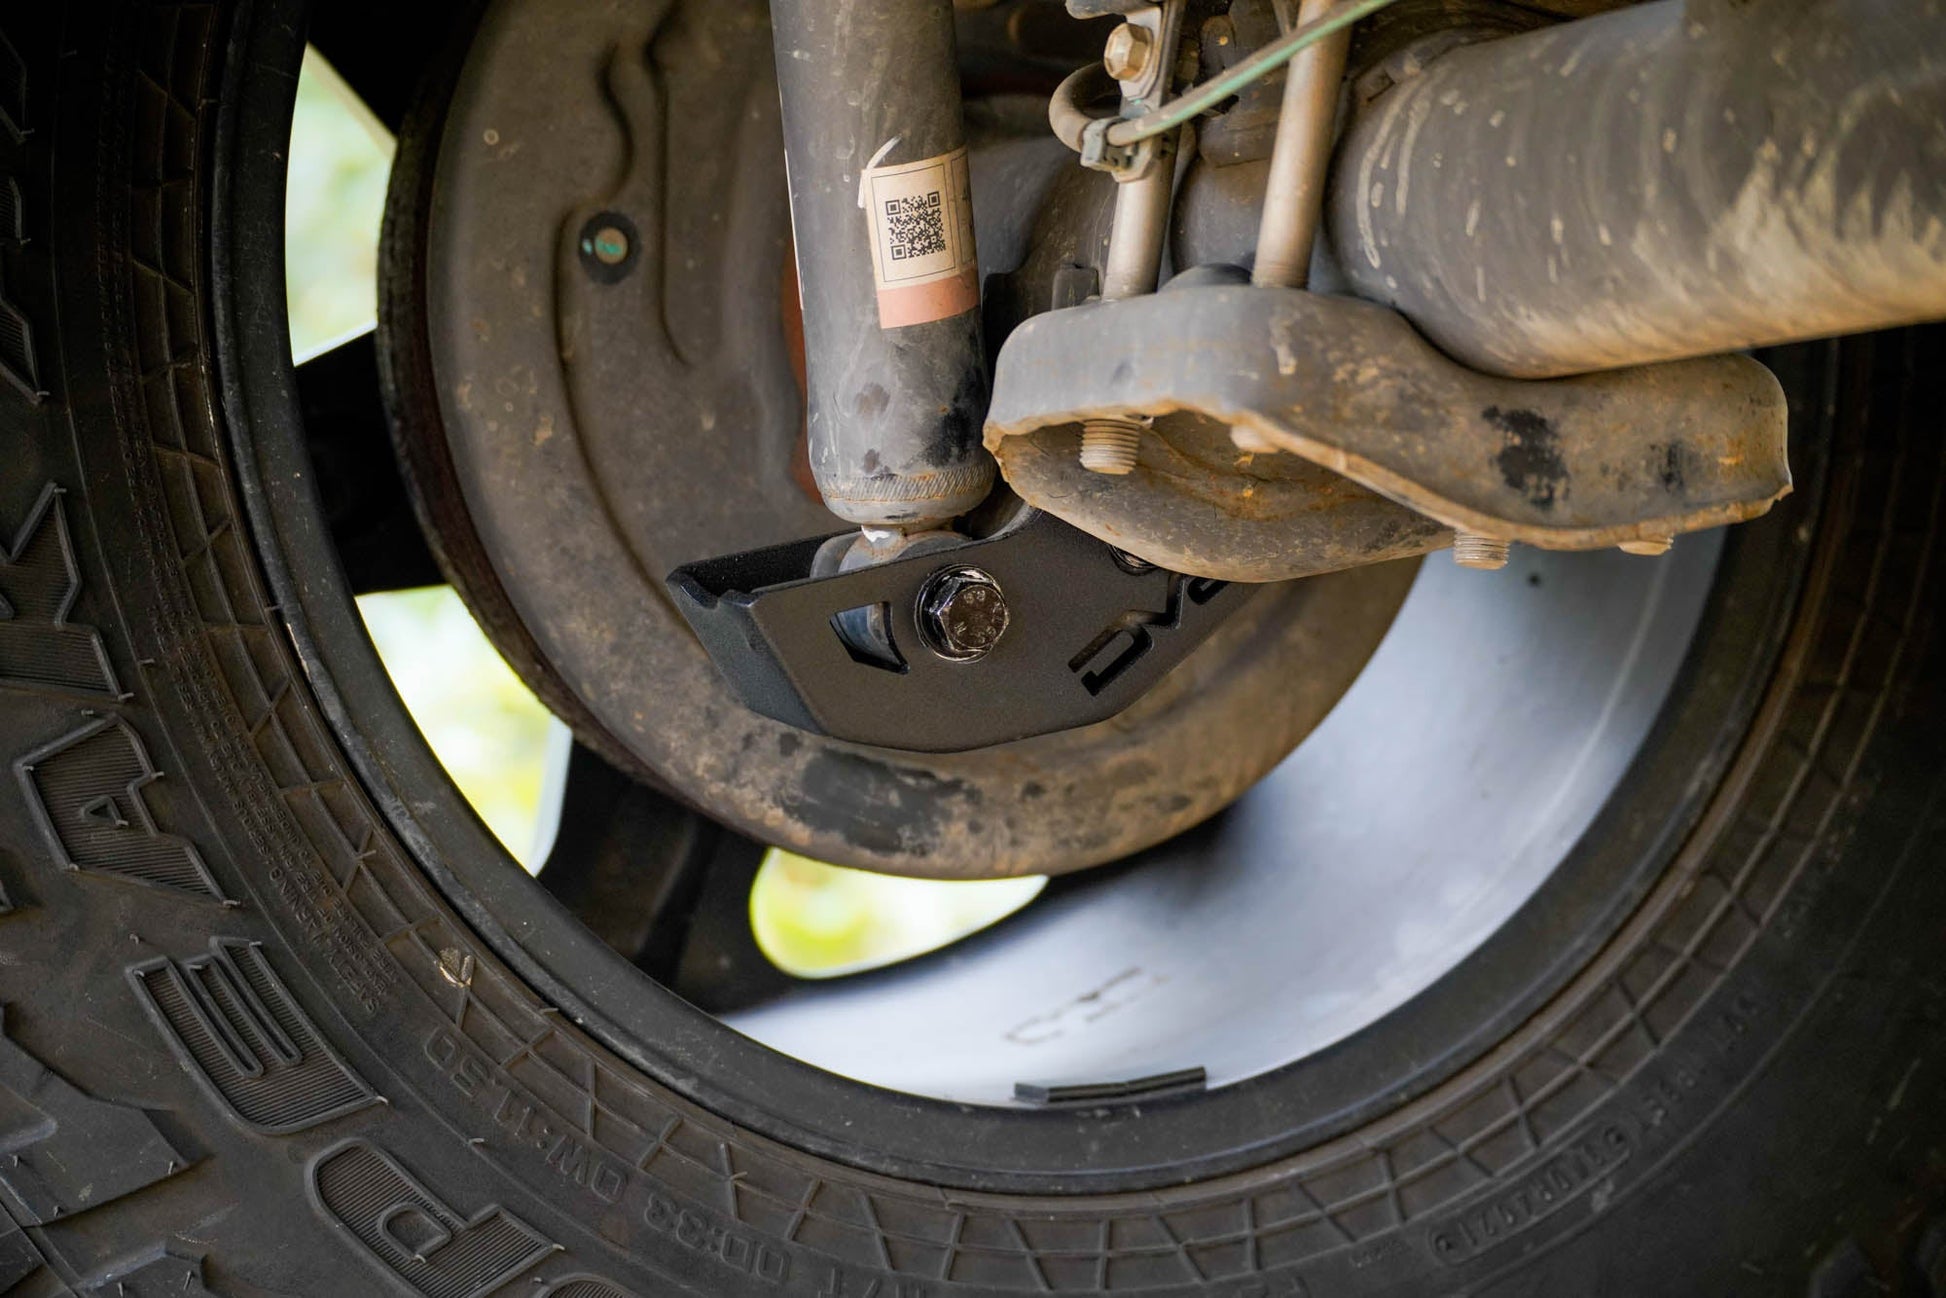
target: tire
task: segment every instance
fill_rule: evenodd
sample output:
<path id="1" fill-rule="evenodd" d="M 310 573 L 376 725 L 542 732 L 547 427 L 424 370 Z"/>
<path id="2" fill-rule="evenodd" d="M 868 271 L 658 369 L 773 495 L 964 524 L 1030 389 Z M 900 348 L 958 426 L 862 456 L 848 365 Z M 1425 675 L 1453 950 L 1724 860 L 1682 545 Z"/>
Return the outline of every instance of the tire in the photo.
<path id="1" fill-rule="evenodd" d="M 1027 1292 L 1274 1298 L 1356 1294 L 1946 1294 L 1946 677 L 1938 614 L 1946 333 L 1911 330 L 1798 355 L 1800 496 L 1748 532 L 1776 552 L 1810 556 L 1742 739 L 1696 789 L 1706 804 L 1599 946 L 1565 952 L 1534 1005 L 1487 1008 L 1494 1034 L 1431 1062 L 1370 1059 L 1357 1039 L 1331 1052 L 1376 1098 L 1316 1122 L 1242 1167 L 1199 1173 L 1158 1158 L 1142 1188 L 1099 1190 L 1082 1159 L 1028 1191 L 891 1174 L 892 1161 L 740 1125 L 615 1047 L 611 1030 L 508 957 L 485 910 L 464 911 L 438 842 L 402 838 L 390 793 L 361 773 L 300 650 L 307 633 L 261 547 L 268 525 L 245 498 L 268 477 L 242 426 L 261 405 L 218 340 L 266 323 L 213 292 L 218 200 L 232 158 L 222 124 L 294 38 L 266 4 L 76 3 L 0 10 L 0 756 L 8 763 L 0 826 L 0 1292 L 24 1295 L 548 1295 L 552 1298 L 775 1294 L 798 1298 L 945 1298 Z M 784 1100 L 824 1104 L 829 1093 L 785 1082 Z"/>

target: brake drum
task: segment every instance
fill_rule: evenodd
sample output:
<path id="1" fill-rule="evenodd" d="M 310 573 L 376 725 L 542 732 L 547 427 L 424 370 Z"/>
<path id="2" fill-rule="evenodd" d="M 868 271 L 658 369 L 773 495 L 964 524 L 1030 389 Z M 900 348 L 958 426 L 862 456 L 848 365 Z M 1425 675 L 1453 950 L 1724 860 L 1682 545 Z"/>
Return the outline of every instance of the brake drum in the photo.
<path id="1" fill-rule="evenodd" d="M 417 501 L 447 573 L 507 660 L 582 739 L 616 763 L 747 834 L 817 858 L 906 875 L 963 878 L 1063 872 L 1122 857 L 1184 830 L 1223 808 L 1285 757 L 1340 698 L 1388 628 L 1416 566 L 1397 563 L 1267 587 L 1136 706 L 1098 725 L 961 754 L 923 755 L 838 742 L 755 715 L 737 702 L 669 601 L 662 579 L 686 562 L 845 529 L 818 501 L 801 464 L 802 400 L 783 150 L 766 7 L 758 0 L 697 0 L 619 8 L 606 0 L 498 0 L 441 93 L 430 93 L 403 130 L 385 231 L 380 338 L 390 401 Z M 1040 166 L 1017 136 L 973 154 L 982 275 L 1010 270 L 1055 168 L 1072 164 L 1055 141 Z"/>

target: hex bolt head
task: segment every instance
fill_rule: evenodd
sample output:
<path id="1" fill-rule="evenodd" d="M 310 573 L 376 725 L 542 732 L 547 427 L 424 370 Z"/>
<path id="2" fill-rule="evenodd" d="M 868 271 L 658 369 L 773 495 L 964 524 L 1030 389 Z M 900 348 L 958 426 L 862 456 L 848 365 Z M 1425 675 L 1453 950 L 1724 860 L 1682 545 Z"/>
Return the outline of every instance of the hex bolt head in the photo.
<path id="1" fill-rule="evenodd" d="M 1154 36 L 1147 28 L 1126 22 L 1117 27 L 1107 38 L 1103 56 L 1103 65 L 1110 76 L 1119 81 L 1137 80 L 1145 74 L 1154 55 Z"/>
<path id="2" fill-rule="evenodd" d="M 918 601 L 918 621 L 930 648 L 941 657 L 953 661 L 974 661 L 991 652 L 1009 626 L 1010 614 L 1000 587 L 988 573 L 973 567 L 951 567 L 933 574 L 922 589 Z"/>
<path id="3" fill-rule="evenodd" d="M 1459 566 L 1479 570 L 1497 570 L 1505 567 L 1509 561 L 1510 541 L 1458 530 L 1455 535 L 1452 551 L 1454 562 Z"/>

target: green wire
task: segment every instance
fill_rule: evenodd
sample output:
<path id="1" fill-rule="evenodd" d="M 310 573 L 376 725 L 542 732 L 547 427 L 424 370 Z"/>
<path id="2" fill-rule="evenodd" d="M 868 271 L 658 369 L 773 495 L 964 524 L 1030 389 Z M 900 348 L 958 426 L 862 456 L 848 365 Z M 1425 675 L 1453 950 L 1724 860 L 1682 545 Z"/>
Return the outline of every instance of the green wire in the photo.
<path id="1" fill-rule="evenodd" d="M 1391 4 L 1395 0 L 1350 0 L 1325 16 L 1290 31 L 1222 73 L 1154 111 L 1110 126 L 1105 134 L 1109 144 L 1124 147 L 1177 127 L 1233 96 L 1254 81 L 1288 63 L 1297 53 Z"/>

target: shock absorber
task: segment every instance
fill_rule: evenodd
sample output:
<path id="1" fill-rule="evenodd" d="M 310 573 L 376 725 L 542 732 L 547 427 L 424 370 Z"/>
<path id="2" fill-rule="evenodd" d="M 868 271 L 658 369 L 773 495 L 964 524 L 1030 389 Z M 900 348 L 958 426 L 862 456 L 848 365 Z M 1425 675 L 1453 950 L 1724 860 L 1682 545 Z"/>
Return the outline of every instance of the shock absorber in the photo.
<path id="1" fill-rule="evenodd" d="M 988 392 L 979 310 L 981 299 L 955 45 L 952 0 L 774 0 L 772 11 L 806 348 L 810 463 L 819 491 L 834 514 L 865 527 L 916 530 L 938 525 L 978 505 L 993 483 L 994 465 L 980 443 Z"/>

